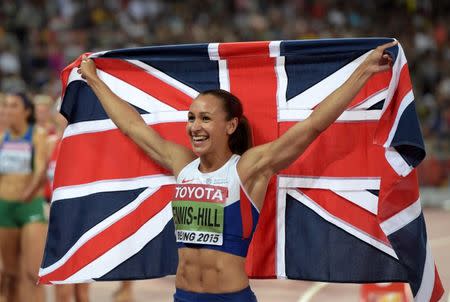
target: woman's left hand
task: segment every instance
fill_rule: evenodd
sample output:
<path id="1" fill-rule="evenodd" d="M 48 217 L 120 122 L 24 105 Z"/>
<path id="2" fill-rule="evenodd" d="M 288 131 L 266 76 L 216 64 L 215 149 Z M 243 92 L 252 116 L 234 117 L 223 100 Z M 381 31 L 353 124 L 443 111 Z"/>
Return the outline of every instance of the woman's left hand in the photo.
<path id="1" fill-rule="evenodd" d="M 92 79 L 98 78 L 96 65 L 95 64 L 93 60 L 89 58 L 85 53 L 83 56 L 82 54 L 82 60 L 79 67 L 77 71 L 81 76 L 81 77 L 89 82 Z"/>
<path id="2" fill-rule="evenodd" d="M 398 41 L 397 40 L 381 45 L 374 49 L 365 60 L 363 64 L 365 64 L 367 72 L 373 74 L 384 71 L 388 70 L 392 67 L 393 63 L 393 59 L 390 54 L 385 50 L 389 48 L 397 45 Z"/>
<path id="3" fill-rule="evenodd" d="M 25 202 L 29 202 L 31 201 L 33 196 L 33 192 L 32 192 L 28 190 L 26 190 L 22 195 L 21 200 Z"/>

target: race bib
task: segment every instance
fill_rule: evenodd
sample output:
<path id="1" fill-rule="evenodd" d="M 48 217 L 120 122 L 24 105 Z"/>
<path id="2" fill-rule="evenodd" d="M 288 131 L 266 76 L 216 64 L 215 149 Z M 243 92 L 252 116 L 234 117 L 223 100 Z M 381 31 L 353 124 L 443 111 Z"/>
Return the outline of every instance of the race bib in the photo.
<path id="1" fill-rule="evenodd" d="M 9 173 L 22 173 L 27 174 L 32 172 L 31 168 L 32 154 L 32 148 L 29 143 L 17 142 L 7 142 L 9 143 L 4 143 L 0 152 L 0 173 L 6 174 Z"/>
<path id="2" fill-rule="evenodd" d="M 175 233 L 177 242 L 214 245 L 223 245 L 224 205 L 228 196 L 228 192 L 227 188 L 218 186 L 197 184 L 188 184 L 186 185 L 176 185 L 175 192 L 172 202 L 173 217 L 175 225 Z"/>

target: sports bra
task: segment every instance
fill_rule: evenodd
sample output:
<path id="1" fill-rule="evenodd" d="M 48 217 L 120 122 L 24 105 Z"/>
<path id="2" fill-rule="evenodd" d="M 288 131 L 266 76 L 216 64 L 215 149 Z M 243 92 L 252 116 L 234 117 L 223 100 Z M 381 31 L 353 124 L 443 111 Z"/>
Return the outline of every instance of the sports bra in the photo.
<path id="1" fill-rule="evenodd" d="M 175 227 L 175 234 L 178 248 L 188 247 L 193 248 L 204 248 L 217 250 L 243 257 L 247 255 L 248 248 L 259 217 L 259 212 L 257 208 L 247 195 L 241 183 L 236 167 L 241 156 L 234 155 L 218 170 L 208 173 L 199 172 L 200 159 L 198 158 L 184 167 L 178 176 L 174 194 L 172 200 L 172 208 Z"/>
<path id="2" fill-rule="evenodd" d="M 34 151 L 32 139 L 33 133 L 33 126 L 29 126 L 26 133 L 22 137 L 13 139 L 11 136 L 10 132 L 6 132 L 3 141 L 0 146 L 0 174 L 28 174 L 32 173 L 33 167 L 33 159 Z"/>

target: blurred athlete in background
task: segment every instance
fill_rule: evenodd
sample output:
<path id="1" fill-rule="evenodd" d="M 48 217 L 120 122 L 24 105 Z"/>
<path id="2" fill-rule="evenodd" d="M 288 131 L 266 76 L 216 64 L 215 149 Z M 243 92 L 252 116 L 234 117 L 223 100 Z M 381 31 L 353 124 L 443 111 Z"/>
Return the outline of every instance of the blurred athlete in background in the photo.
<path id="1" fill-rule="evenodd" d="M 1 274 L 1 293 L 8 302 L 21 301 L 45 301 L 43 286 L 37 286 L 37 276 L 43 252 L 47 227 L 47 221 L 44 215 L 44 205 L 45 201 L 43 197 L 42 176 L 45 172 L 46 162 L 46 131 L 35 126 L 34 105 L 24 93 L 11 93 L 5 95 L 5 110 L 8 128 L 1 137 L 0 146 L 0 249 L 3 266 Z"/>

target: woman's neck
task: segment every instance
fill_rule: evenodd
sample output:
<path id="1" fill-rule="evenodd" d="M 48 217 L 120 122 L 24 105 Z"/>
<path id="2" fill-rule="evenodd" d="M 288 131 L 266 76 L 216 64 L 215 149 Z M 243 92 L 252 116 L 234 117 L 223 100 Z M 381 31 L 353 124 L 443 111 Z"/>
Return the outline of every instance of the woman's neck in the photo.
<path id="1" fill-rule="evenodd" d="M 222 167 L 230 158 L 233 154 L 230 150 L 226 150 L 228 151 L 220 154 L 214 153 L 216 154 L 208 154 L 201 156 L 200 157 L 200 163 L 199 170 L 204 173 L 207 173 L 215 171 Z"/>
<path id="2" fill-rule="evenodd" d="M 10 132 L 13 137 L 19 137 L 24 135 L 28 129 L 29 125 L 26 120 L 16 125 L 11 126 L 10 128 Z"/>

